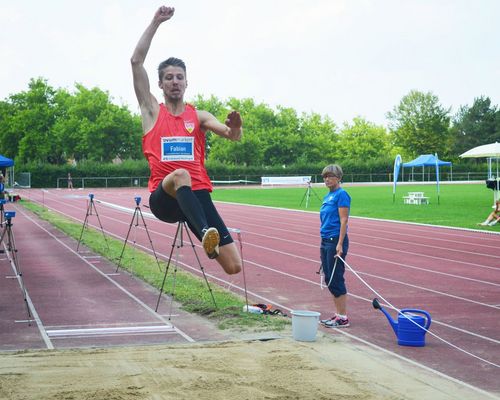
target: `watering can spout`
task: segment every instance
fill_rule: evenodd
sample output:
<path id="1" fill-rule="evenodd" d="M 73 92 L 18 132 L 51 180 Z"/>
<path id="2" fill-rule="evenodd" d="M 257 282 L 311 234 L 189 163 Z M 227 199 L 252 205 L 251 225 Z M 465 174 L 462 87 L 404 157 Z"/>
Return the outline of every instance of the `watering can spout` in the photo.
<path id="1" fill-rule="evenodd" d="M 381 307 L 377 298 L 373 298 L 372 304 L 374 308 L 379 310 L 385 315 L 391 326 L 396 336 L 398 336 L 398 322 L 394 321 L 390 314 L 387 311 Z"/>

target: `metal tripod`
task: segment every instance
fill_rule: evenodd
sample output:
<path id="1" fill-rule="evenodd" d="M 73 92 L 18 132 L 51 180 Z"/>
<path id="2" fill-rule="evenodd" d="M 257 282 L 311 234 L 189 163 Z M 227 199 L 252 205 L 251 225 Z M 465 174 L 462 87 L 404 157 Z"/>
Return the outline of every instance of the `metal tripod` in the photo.
<path id="1" fill-rule="evenodd" d="M 126 245 L 132 228 L 132 226 L 139 227 L 139 216 L 142 221 L 144 227 L 152 250 L 158 266 L 158 269 L 161 271 L 160 263 L 153 245 L 152 240 L 150 235 L 146 224 L 140 207 L 141 197 L 138 196 L 134 198 L 136 205 L 132 219 L 130 223 L 129 227 L 124 243 L 118 262 L 116 271 L 117 273 L 121 265 L 121 264 Z M 137 243 L 134 236 L 134 238 L 133 244 Z"/>
<path id="2" fill-rule="evenodd" d="M 0 251 L 3 252 L 5 251 L 13 267 L 15 274 L 12 278 L 16 278 L 17 279 L 23 294 L 23 296 L 28 316 L 28 322 L 31 326 L 32 316 L 27 298 L 27 294 L 24 282 L 22 273 L 18 262 L 17 255 L 17 250 L 15 243 L 14 236 L 12 230 L 12 218 L 16 216 L 14 211 L 1 211 L 5 220 L 2 224 L 4 228 L 1 234 L 0 239 L 0 247 L 3 243 L 5 250 L 1 249 Z M 7 241 L 4 244 L 4 239 Z"/>
<path id="3" fill-rule="evenodd" d="M 313 191 L 312 185 L 310 180 L 307 184 L 307 188 L 302 199 L 300 203 L 300 207 L 301 206 L 305 198 L 306 202 L 306 208 L 308 208 L 311 192 L 315 195 L 318 200 L 321 201 L 320 197 L 317 194 L 314 190 Z"/>
<path id="4" fill-rule="evenodd" d="M 97 218 L 98 222 L 108 250 L 109 250 L 109 245 L 107 241 L 106 235 L 104 234 L 104 230 L 100 220 L 99 215 L 96 208 L 95 207 L 94 198 L 94 194 L 89 194 L 89 201 L 88 205 L 84 222 L 82 226 L 82 228 L 80 236 L 77 247 L 77 252 L 79 251 L 79 247 L 82 239 L 83 233 L 85 228 L 88 227 L 88 219 L 90 215 L 92 215 L 93 210 Z"/>
<path id="5" fill-rule="evenodd" d="M 4 220 L 4 206 L 6 202 L 6 200 L 4 199 L 0 199 L 0 225 L 3 224 Z"/>
<path id="6" fill-rule="evenodd" d="M 186 222 L 184 221 L 179 221 L 172 245 L 172 247 L 167 263 L 162 284 L 158 298 L 155 310 L 157 312 L 167 277 L 172 258 L 173 253 L 175 248 L 177 248 L 176 260 L 174 268 L 173 284 L 171 301 L 170 308 L 170 314 L 169 319 L 171 318 L 172 312 L 172 305 L 174 298 L 175 294 L 176 274 L 177 272 L 178 258 L 180 250 L 184 245 L 183 235 L 183 231 L 186 232 L 190 243 L 197 261 L 206 283 L 215 307 L 217 309 L 217 305 L 211 288 L 207 278 L 203 267 L 201 263 L 197 253 Z"/>

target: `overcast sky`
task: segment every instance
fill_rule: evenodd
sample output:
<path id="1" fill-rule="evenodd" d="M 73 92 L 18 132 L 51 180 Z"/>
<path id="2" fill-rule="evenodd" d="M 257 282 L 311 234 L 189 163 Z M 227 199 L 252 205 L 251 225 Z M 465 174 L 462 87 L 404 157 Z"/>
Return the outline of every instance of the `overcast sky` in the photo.
<path id="1" fill-rule="evenodd" d="M 182 58 L 187 64 L 188 84 L 186 100 L 198 94 L 226 99 L 230 97 L 250 98 L 273 107 L 280 105 L 308 113 L 315 112 L 331 118 L 339 124 L 360 115 L 375 123 L 387 125 L 386 114 L 412 89 L 435 93 L 444 107 L 451 107 L 454 114 L 461 105 L 471 105 L 475 97 L 489 96 L 494 104 L 500 104 L 500 0 L 190 0 L 174 0 L 163 4 L 176 7 L 175 16 L 162 25 L 154 38 L 146 65 L 155 95 L 162 98 L 157 86 L 156 68 L 159 62 L 171 56 Z M 132 85 L 129 59 L 140 36 L 162 2 L 147 0 L 0 0 L 0 99 L 27 89 L 30 78 L 44 77 L 52 87 L 73 90 L 76 81 L 90 88 L 96 86 L 110 93 L 115 103 L 128 105 L 133 112 L 138 112 Z"/>

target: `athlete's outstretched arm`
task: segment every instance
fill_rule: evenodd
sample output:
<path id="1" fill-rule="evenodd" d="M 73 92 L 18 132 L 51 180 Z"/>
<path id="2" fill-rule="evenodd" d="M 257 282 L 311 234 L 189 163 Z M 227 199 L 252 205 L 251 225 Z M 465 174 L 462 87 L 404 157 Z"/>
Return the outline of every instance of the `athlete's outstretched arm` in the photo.
<path id="1" fill-rule="evenodd" d="M 151 121 L 154 118 L 159 106 L 157 101 L 151 93 L 149 80 L 144 66 L 144 62 L 150 47 L 153 38 L 159 26 L 164 22 L 170 19 L 174 13 L 174 8 L 162 6 L 155 13 L 153 19 L 144 32 L 138 42 L 131 58 L 134 87 L 141 111 L 143 119 L 143 127 L 151 127 L 155 120 Z"/>
<path id="2" fill-rule="evenodd" d="M 242 120 L 240 114 L 236 111 L 231 111 L 228 115 L 224 125 L 216 119 L 212 114 L 206 111 L 201 111 L 201 109 L 198 113 L 201 128 L 205 131 L 209 130 L 222 137 L 235 141 L 241 140 L 242 135 L 243 131 L 242 126 Z"/>

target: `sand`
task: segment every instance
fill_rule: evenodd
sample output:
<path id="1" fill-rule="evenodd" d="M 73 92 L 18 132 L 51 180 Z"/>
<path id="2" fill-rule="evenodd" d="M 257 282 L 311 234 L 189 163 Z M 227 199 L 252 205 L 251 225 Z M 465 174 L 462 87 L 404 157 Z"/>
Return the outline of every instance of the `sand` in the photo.
<path id="1" fill-rule="evenodd" d="M 333 399 L 482 399 L 482 395 L 472 389 L 396 359 L 374 349 L 353 343 L 348 338 L 319 334 L 315 342 L 298 342 L 287 336 L 274 340 L 235 340 L 226 342 L 96 349 L 26 351 L 0 354 L 0 399 L 19 400 L 55 399 L 59 400 L 172 399 L 280 399 L 314 400 Z"/>

